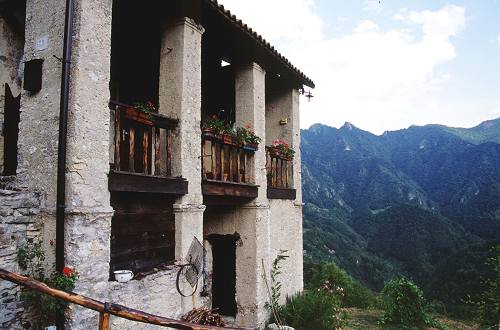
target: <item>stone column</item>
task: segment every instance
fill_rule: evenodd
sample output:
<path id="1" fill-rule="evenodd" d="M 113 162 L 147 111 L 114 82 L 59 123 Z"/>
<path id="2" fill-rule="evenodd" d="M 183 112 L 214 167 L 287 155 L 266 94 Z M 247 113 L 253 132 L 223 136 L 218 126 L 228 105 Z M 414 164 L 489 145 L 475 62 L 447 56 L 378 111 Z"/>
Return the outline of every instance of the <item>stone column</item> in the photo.
<path id="1" fill-rule="evenodd" d="M 166 26 L 163 33 L 160 59 L 159 108 L 160 113 L 179 120 L 179 125 L 174 134 L 173 142 L 172 171 L 173 176 L 181 176 L 188 180 L 188 194 L 178 199 L 174 205 L 175 223 L 175 256 L 178 261 L 185 262 L 190 245 L 194 237 L 203 243 L 203 212 L 205 208 L 201 188 L 201 133 L 200 129 L 201 117 L 201 39 L 204 29 L 189 18 L 182 18 Z M 184 312 L 194 308 L 190 299 L 183 299 L 182 308 Z M 195 294 L 196 299 L 200 296 Z M 195 300 L 195 305 L 199 305 Z"/>
<path id="2" fill-rule="evenodd" d="M 270 257 L 274 259 L 280 250 L 287 250 L 288 257 L 281 265 L 283 270 L 279 280 L 289 284 L 282 288 L 282 303 L 288 295 L 292 295 L 303 289 L 303 256 L 302 233 L 302 201 L 301 168 L 300 141 L 299 104 L 299 93 L 297 89 L 289 88 L 275 93 L 266 100 L 266 136 L 268 145 L 277 139 L 285 139 L 296 152 L 292 166 L 292 184 L 296 191 L 296 200 L 271 200 L 271 216 L 273 220 L 271 227 L 272 253 Z"/>
<path id="3" fill-rule="evenodd" d="M 67 164 L 66 175 L 67 180 L 65 250 L 65 261 L 67 265 L 76 269 L 80 275 L 75 288 L 75 292 L 100 300 L 107 300 L 108 290 L 111 223 L 113 211 L 110 205 L 110 195 L 108 189 L 109 157 L 109 111 L 108 107 L 109 95 L 112 6 L 112 0 L 83 0 L 75 2 L 74 34 L 68 124 Z M 89 329 L 98 327 L 98 313 L 72 305 L 69 314 L 68 327 L 72 329 Z"/>
<path id="4" fill-rule="evenodd" d="M 235 76 L 235 94 L 236 122 L 237 126 L 252 125 L 256 133 L 262 140 L 259 150 L 249 158 L 250 163 L 248 168 L 249 176 L 254 179 L 255 184 L 259 185 L 257 198 L 240 209 L 238 213 L 238 232 L 242 238 L 242 246 L 237 249 L 236 264 L 236 280 L 238 312 L 236 323 L 242 326 L 260 326 L 267 320 L 268 312 L 265 307 L 265 302 L 268 301 L 266 288 L 263 276 L 264 272 L 268 273 L 270 268 L 269 252 L 270 246 L 270 220 L 269 203 L 267 199 L 267 184 L 265 168 L 265 99 L 265 72 L 256 62 L 238 67 Z"/>

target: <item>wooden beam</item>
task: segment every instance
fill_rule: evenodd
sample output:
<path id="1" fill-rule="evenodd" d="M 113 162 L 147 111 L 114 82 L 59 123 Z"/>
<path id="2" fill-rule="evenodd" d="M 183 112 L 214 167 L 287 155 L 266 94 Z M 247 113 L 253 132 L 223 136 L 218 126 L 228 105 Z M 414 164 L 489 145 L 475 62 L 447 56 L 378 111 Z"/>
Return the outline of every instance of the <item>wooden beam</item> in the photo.
<path id="1" fill-rule="evenodd" d="M 188 193 L 188 181 L 182 178 L 162 177 L 146 175 L 134 173 L 114 171 L 110 171 L 109 175 L 108 186 L 110 192 L 132 192 L 155 193 L 178 195 L 184 195 Z"/>
<path id="2" fill-rule="evenodd" d="M 52 288 L 41 282 L 35 280 L 0 268 L 0 278 L 28 288 L 51 296 L 101 313 L 100 320 L 100 326 L 110 315 L 114 315 L 123 318 L 134 321 L 139 322 L 177 329 L 194 330 L 203 330 L 244 329 L 242 328 L 221 327 L 200 325 L 168 318 L 129 308 L 124 306 L 112 303 L 104 303 L 81 295 Z M 101 315 L 108 314 L 108 316 Z"/>
<path id="3" fill-rule="evenodd" d="M 292 200 L 296 199 L 296 191 L 295 189 L 285 188 L 280 188 L 268 187 L 267 190 L 267 197 L 270 199 L 285 199 Z"/>
<path id="4" fill-rule="evenodd" d="M 207 180 L 202 182 L 202 191 L 203 195 L 216 196 L 227 196 L 247 198 L 256 198 L 258 195 L 258 186 L 256 185 L 236 183 L 229 182 L 225 182 L 213 180 Z"/>

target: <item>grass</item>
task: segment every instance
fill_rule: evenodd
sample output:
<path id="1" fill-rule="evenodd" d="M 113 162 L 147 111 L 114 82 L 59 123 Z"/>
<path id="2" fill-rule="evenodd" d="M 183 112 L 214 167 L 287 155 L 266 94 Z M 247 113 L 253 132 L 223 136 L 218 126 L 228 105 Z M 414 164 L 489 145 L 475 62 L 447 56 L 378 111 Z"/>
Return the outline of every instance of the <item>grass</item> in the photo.
<path id="1" fill-rule="evenodd" d="M 371 330 L 375 329 L 394 330 L 400 330 L 400 327 L 382 327 L 377 324 L 378 320 L 382 314 L 382 311 L 378 310 L 370 310 L 354 308 L 347 308 L 346 310 L 348 317 L 348 325 L 343 329 L 348 330 Z M 478 329 L 478 326 L 472 323 L 468 323 L 463 321 L 458 321 L 447 318 L 439 315 L 435 315 L 436 319 L 447 326 L 451 330 L 474 330 Z M 430 330 L 435 328 L 427 328 L 424 330 Z"/>

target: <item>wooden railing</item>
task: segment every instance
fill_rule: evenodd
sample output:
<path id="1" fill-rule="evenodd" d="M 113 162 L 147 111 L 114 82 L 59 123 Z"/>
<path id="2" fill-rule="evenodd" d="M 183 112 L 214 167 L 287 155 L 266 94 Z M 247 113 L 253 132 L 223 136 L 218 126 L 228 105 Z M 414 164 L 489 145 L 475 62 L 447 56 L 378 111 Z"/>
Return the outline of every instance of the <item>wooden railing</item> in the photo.
<path id="1" fill-rule="evenodd" d="M 177 127 L 178 121 L 155 113 L 148 114 L 139 111 L 133 107 L 114 102 L 110 105 L 114 107 L 114 170 L 123 172 L 138 173 L 148 175 L 168 177 L 172 176 L 172 131 Z"/>
<path id="2" fill-rule="evenodd" d="M 266 168 L 268 187 L 277 188 L 282 188 L 286 189 L 293 188 L 292 178 L 293 168 L 293 159 L 286 158 L 274 152 L 272 148 L 266 146 Z"/>
<path id="3" fill-rule="evenodd" d="M 202 180 L 213 180 L 225 182 L 253 184 L 252 179 L 248 175 L 248 165 L 249 157 L 253 151 L 246 149 L 241 145 L 233 141 L 226 140 L 226 143 L 222 138 L 216 137 L 209 137 L 202 134 Z"/>
<path id="4" fill-rule="evenodd" d="M 48 286 L 44 283 L 29 278 L 0 268 L 0 278 L 65 301 L 71 303 L 79 305 L 85 308 L 99 312 L 99 330 L 110 330 L 110 315 L 112 315 L 134 321 L 144 323 L 177 329 L 197 330 L 220 329 L 218 330 L 229 329 L 244 329 L 242 328 L 221 327 L 200 325 L 168 318 L 144 312 L 113 303 L 106 303 L 73 293 L 55 289 Z"/>

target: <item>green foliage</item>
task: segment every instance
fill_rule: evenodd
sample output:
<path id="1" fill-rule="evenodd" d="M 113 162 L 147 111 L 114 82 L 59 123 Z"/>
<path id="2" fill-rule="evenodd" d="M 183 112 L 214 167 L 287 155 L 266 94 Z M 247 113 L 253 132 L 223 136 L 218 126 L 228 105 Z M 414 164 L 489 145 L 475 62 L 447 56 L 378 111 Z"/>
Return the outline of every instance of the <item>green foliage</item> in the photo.
<path id="1" fill-rule="evenodd" d="M 236 130 L 236 135 L 239 143 L 244 143 L 258 144 L 261 142 L 261 138 L 256 135 L 254 130 L 250 124 L 247 124 L 243 127 L 237 127 Z"/>
<path id="2" fill-rule="evenodd" d="M 330 286 L 336 290 L 336 295 L 340 296 L 340 300 L 342 307 L 354 307 L 365 308 L 374 307 L 376 303 L 376 296 L 372 291 L 362 285 L 334 263 L 324 263 L 316 274 L 312 277 L 311 282 L 307 285 L 313 290 L 324 289 L 325 285 Z"/>
<path id="3" fill-rule="evenodd" d="M 279 307 L 279 313 L 283 323 L 298 330 L 326 330 L 339 329 L 346 324 L 346 316 L 340 307 L 340 299 L 328 293 L 320 291 L 311 291 L 294 296 L 288 299 L 286 304 Z"/>
<path id="4" fill-rule="evenodd" d="M 207 119 L 203 124 L 203 128 L 206 129 L 210 129 L 214 131 L 216 135 L 217 134 L 231 133 L 230 125 L 224 121 L 220 119 L 215 115 L 213 115 Z"/>
<path id="5" fill-rule="evenodd" d="M 278 279 L 278 278 L 281 273 L 281 267 L 280 263 L 290 257 L 286 254 L 287 250 L 280 250 L 276 258 L 274 259 L 270 275 L 271 277 L 271 299 L 270 303 L 272 307 L 273 307 L 277 310 L 281 296 L 281 292 L 282 284 Z"/>
<path id="6" fill-rule="evenodd" d="M 470 297 L 477 297 L 478 294 L 486 290 L 486 285 L 484 279 L 490 279 L 495 277 L 494 269 L 485 263 L 490 258 L 495 256 L 494 246 L 500 245 L 500 240 L 494 241 L 472 245 L 462 249 L 444 260 L 429 277 L 429 281 L 424 288 L 425 295 L 432 301 L 442 301 L 445 305 L 440 307 L 435 311 L 457 318 L 470 320 L 475 318 L 475 311 L 467 301 L 471 301 Z"/>
<path id="7" fill-rule="evenodd" d="M 144 113 L 149 114 L 153 113 L 157 113 L 157 110 L 152 101 L 148 101 L 146 102 L 138 102 L 134 104 L 134 107 L 138 110 Z"/>
<path id="8" fill-rule="evenodd" d="M 399 325 L 403 327 L 419 327 L 430 326 L 441 329 L 446 329 L 446 327 L 428 316 L 424 309 L 424 298 L 421 289 L 411 281 L 405 278 L 398 278 L 387 283 L 381 293 L 382 300 L 381 302 L 384 310 L 384 314 L 378 323 L 385 325 Z"/>
<path id="9" fill-rule="evenodd" d="M 54 269 L 51 271 L 49 276 L 46 275 L 46 271 L 44 267 L 45 255 L 40 242 L 29 242 L 18 249 L 18 253 L 16 258 L 21 270 L 25 271 L 25 275 L 36 280 L 44 283 L 53 288 L 65 291 L 69 291 L 73 290 L 78 277 L 78 273 L 68 267 L 64 268 L 62 273 Z M 21 293 L 21 300 L 25 307 L 36 312 L 39 318 L 40 326 L 54 325 L 57 315 L 62 315 L 67 307 L 67 303 L 37 291 L 28 289 L 23 289 Z"/>
<path id="10" fill-rule="evenodd" d="M 475 297 L 469 300 L 469 302 L 473 307 L 475 311 L 477 320 L 479 321 L 482 326 L 486 326 L 492 329 L 496 329 L 500 328 L 500 244 L 492 248 L 493 257 L 488 258 L 486 263 L 493 271 L 494 275 L 490 278 L 483 279 L 483 283 L 485 286 L 485 290 Z"/>

